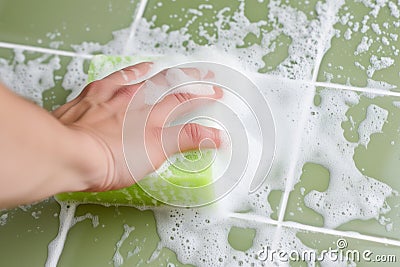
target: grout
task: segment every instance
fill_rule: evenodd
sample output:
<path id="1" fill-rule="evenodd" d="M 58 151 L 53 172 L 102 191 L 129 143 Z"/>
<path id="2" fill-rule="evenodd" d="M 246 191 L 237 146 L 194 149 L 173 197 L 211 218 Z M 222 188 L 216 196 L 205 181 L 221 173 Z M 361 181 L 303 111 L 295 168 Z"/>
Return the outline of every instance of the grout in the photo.
<path id="1" fill-rule="evenodd" d="M 18 44 L 10 43 L 0 42 L 0 48 L 18 49 L 28 51 L 43 53 L 47 54 L 51 54 L 69 57 L 77 57 L 87 59 L 91 59 L 94 57 L 93 55 L 76 53 L 77 52 L 66 51 L 54 49 L 32 46 Z"/>
<path id="2" fill-rule="evenodd" d="M 304 105 L 306 109 L 304 108 L 296 134 L 297 137 L 294 144 L 294 152 L 292 155 L 291 166 L 290 166 L 285 185 L 285 190 L 280 203 L 280 208 L 278 220 L 274 220 L 269 218 L 258 215 L 249 214 L 231 213 L 229 217 L 238 219 L 262 223 L 277 226 L 273 240 L 273 247 L 281 236 L 281 231 L 282 227 L 319 233 L 351 238 L 388 245 L 387 244 L 400 247 L 400 241 L 381 237 L 376 237 L 362 234 L 355 232 L 350 232 L 320 227 L 312 226 L 296 222 L 284 221 L 284 219 L 291 189 L 295 180 L 295 172 L 297 163 L 299 156 L 302 137 L 301 133 L 306 123 L 308 105 Z M 400 97 L 400 92 L 396 92 L 374 88 L 365 88 L 339 84 L 324 82 L 318 82 L 317 80 L 320 67 L 324 54 L 324 46 L 321 45 L 318 50 L 311 81 L 299 80 L 291 80 L 303 83 L 314 87 L 305 93 L 311 94 L 306 99 L 308 103 L 312 103 L 316 87 L 323 87 L 335 89 L 346 90 L 383 95 Z M 87 59 L 91 59 L 95 56 L 88 54 L 82 54 L 74 52 L 19 44 L 0 42 L 0 48 L 17 49 L 48 54 L 70 57 L 75 57 Z M 123 50 L 123 55 L 133 55 L 134 49 L 132 45 L 135 35 L 148 3 L 148 0 L 140 0 L 139 6 L 135 10 L 133 17 L 135 17 L 130 27 L 130 32 Z M 324 29 L 328 29 L 328 26 L 331 26 L 331 21 L 327 21 L 325 25 Z M 321 38 L 322 41 L 328 37 L 326 33 Z"/>
<path id="3" fill-rule="evenodd" d="M 130 27 L 130 31 L 129 36 L 126 41 L 126 43 L 123 50 L 123 55 L 133 55 L 134 51 L 134 50 L 131 46 L 141 19 L 142 19 L 144 13 L 147 6 L 148 0 L 140 0 L 139 7 L 136 8 L 134 15 L 134 20 L 131 25 Z"/>
<path id="4" fill-rule="evenodd" d="M 355 232 L 347 231 L 343 231 L 332 229 L 313 226 L 303 224 L 295 222 L 290 222 L 288 221 L 283 223 L 284 226 L 288 228 L 296 229 L 314 232 L 325 234 L 340 236 L 367 241 L 378 243 L 386 245 L 391 245 L 400 247 L 400 241 L 398 240 L 391 239 L 382 237 L 376 237 Z"/>
<path id="5" fill-rule="evenodd" d="M 360 87 L 327 82 L 309 81 L 300 79 L 296 80 L 286 78 L 272 75 L 270 75 L 271 77 L 282 80 L 286 80 L 290 82 L 297 82 L 307 84 L 313 86 L 319 87 L 323 87 L 335 89 L 347 90 L 380 95 L 395 96 L 400 97 L 400 92 L 393 91 L 376 88 L 370 87 Z M 27 45 L 16 44 L 14 43 L 0 42 L 0 48 L 13 49 L 19 49 L 27 51 L 50 54 L 58 55 L 68 57 L 75 57 L 87 59 L 92 59 L 95 55 L 87 54 L 83 54 L 70 51 L 59 50 Z M 148 1 L 146 0 L 142 0 L 142 3 Z"/>
<path id="6" fill-rule="evenodd" d="M 338 84 L 323 82 L 307 82 L 312 85 L 317 86 L 331 88 L 335 89 L 348 90 L 360 92 L 376 94 L 380 95 L 395 96 L 399 96 L 400 98 L 400 92 L 390 91 L 381 89 L 364 87 L 366 88 L 351 86 Z"/>
<path id="7" fill-rule="evenodd" d="M 334 6 L 329 6 L 327 11 L 326 14 L 328 14 L 328 19 L 325 21 L 320 22 L 324 24 L 321 28 L 322 33 L 323 33 L 319 40 L 320 42 L 318 43 L 317 54 L 315 61 L 315 64 L 312 75 L 312 81 L 316 83 L 318 76 L 321 64 L 326 51 L 325 48 L 327 47 L 326 45 L 328 41 L 330 42 L 333 35 L 334 34 L 330 35 L 330 27 L 333 28 L 338 10 L 340 6 L 344 4 L 344 0 L 341 5 L 339 2 L 339 6 L 332 4 Z"/>
<path id="8" fill-rule="evenodd" d="M 267 224 L 277 226 L 282 226 L 288 228 L 306 231 L 338 236 L 351 238 L 361 240 L 373 242 L 382 244 L 387 245 L 391 245 L 400 247 L 400 240 L 396 240 L 382 237 L 377 237 L 361 234 L 356 232 L 344 231 L 326 228 L 313 226 L 295 222 L 287 221 L 280 222 L 269 218 L 258 215 L 250 214 L 231 213 L 229 217 L 244 220 L 254 222 Z"/>
<path id="9" fill-rule="evenodd" d="M 243 220 L 267 224 L 276 226 L 280 223 L 278 221 L 267 217 L 260 216 L 260 215 L 245 213 L 239 213 L 233 212 L 229 214 L 230 219 L 231 218 L 239 219 Z"/>
<path id="10" fill-rule="evenodd" d="M 284 218 L 289 199 L 290 194 L 295 181 L 295 173 L 297 165 L 299 158 L 302 140 L 302 134 L 304 127 L 303 127 L 306 123 L 308 115 L 307 111 L 314 98 L 315 92 L 315 87 L 311 87 L 313 89 L 305 90 L 308 95 L 305 102 L 303 106 L 304 108 L 302 112 L 301 117 L 299 122 L 299 126 L 294 134 L 297 137 L 294 142 L 291 157 L 289 169 L 287 176 L 287 179 L 285 183 L 285 187 L 283 195 L 281 199 L 278 218 L 277 229 L 274 235 L 272 245 L 274 250 L 274 245 L 276 245 L 281 235 L 281 228 L 284 222 Z"/>
<path id="11" fill-rule="evenodd" d="M 321 29 L 323 33 L 320 37 L 317 49 L 317 54 L 314 67 L 313 69 L 311 82 L 313 90 L 310 90 L 309 94 L 306 98 L 306 102 L 302 111 L 298 127 L 295 133 L 296 138 L 294 142 L 289 169 L 286 179 L 284 192 L 279 205 L 279 212 L 277 226 L 272 242 L 272 249 L 275 249 L 281 237 L 282 226 L 288 203 L 290 194 L 296 178 L 295 171 L 298 163 L 302 140 L 302 133 L 305 125 L 306 125 L 308 116 L 307 109 L 312 103 L 316 91 L 316 87 L 313 83 L 317 82 L 318 75 L 325 50 L 325 45 L 329 37 L 329 28 L 334 26 L 334 22 L 331 18 L 326 21 L 322 21 L 323 25 Z M 329 6 L 327 12 L 333 16 L 328 16 L 329 18 L 336 17 L 337 13 L 333 6 Z"/>

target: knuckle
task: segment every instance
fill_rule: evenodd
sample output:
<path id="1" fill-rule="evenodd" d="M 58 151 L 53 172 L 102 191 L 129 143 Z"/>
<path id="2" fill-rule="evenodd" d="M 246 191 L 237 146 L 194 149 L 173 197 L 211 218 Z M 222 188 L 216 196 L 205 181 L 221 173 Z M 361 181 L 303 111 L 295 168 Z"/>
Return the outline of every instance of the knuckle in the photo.
<path id="1" fill-rule="evenodd" d="M 179 103 L 182 103 L 187 102 L 191 99 L 191 95 L 188 93 L 175 93 L 174 96 Z"/>
<path id="2" fill-rule="evenodd" d="M 118 95 L 129 98 L 129 99 L 133 97 L 134 92 L 133 88 L 127 87 L 129 86 L 126 86 L 121 88 L 117 91 L 117 95 Z"/>
<path id="3" fill-rule="evenodd" d="M 83 92 L 86 94 L 91 94 L 95 91 L 99 89 L 98 88 L 102 86 L 102 82 L 101 80 L 97 80 L 95 81 L 94 81 L 88 84 L 85 88 Z"/>
<path id="4" fill-rule="evenodd" d="M 161 143 L 162 137 L 162 133 L 163 129 L 160 127 L 156 127 L 152 129 L 152 136 L 154 139 L 155 140 L 159 143 Z"/>
<path id="5" fill-rule="evenodd" d="M 201 127 L 200 125 L 191 123 L 192 124 L 186 124 L 184 127 L 185 134 L 186 134 L 193 143 L 198 144 L 202 139 L 202 134 Z"/>

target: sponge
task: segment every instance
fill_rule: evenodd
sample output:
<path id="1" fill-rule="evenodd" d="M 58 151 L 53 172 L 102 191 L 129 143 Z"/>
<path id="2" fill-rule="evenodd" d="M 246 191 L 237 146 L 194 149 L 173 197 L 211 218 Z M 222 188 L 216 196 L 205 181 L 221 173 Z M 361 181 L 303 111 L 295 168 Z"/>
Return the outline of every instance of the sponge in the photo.
<path id="1" fill-rule="evenodd" d="M 213 189 L 206 185 L 213 183 L 212 170 L 212 165 L 207 165 L 208 162 L 212 162 L 214 154 L 212 150 L 206 150 L 202 151 L 194 150 L 186 152 L 181 155 L 177 156 L 174 164 L 169 164 L 167 168 L 163 168 L 162 172 L 156 175 L 154 173 L 144 178 L 138 183 L 123 189 L 104 192 L 97 192 L 93 193 L 87 192 L 62 193 L 55 196 L 58 201 L 64 201 L 82 203 L 96 203 L 108 205 L 157 206 L 166 203 L 179 206 L 193 206 L 202 205 L 211 202 L 214 196 Z M 126 56 L 112 56 L 98 55 L 93 58 L 90 65 L 88 73 L 88 82 L 100 79 L 117 70 L 141 62 L 151 60 L 150 58 L 145 58 Z M 158 196 L 163 196 L 156 199 L 151 197 L 153 191 Z M 207 168 L 200 168 L 206 164 Z M 190 188 L 197 188 L 191 192 Z M 201 171 L 195 171 L 201 169 Z"/>

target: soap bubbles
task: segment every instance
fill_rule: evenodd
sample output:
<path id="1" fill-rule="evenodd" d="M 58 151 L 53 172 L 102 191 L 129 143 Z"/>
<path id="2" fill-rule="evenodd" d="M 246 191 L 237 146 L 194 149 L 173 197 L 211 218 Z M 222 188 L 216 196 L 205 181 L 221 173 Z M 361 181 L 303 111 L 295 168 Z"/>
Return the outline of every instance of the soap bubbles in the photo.
<path id="1" fill-rule="evenodd" d="M 239 71 L 221 64 L 200 61 L 159 68 L 156 63 L 153 67 L 153 72 L 140 81 L 134 81 L 133 83 L 143 82 L 140 88 L 131 101 L 124 120 L 123 139 L 125 159 L 132 176 L 140 187 L 150 196 L 160 202 L 179 207 L 195 207 L 207 205 L 221 199 L 240 184 L 250 193 L 254 192 L 262 183 L 270 170 L 275 150 L 275 130 L 273 118 L 269 107 L 264 97 L 252 81 Z M 160 133 L 162 152 L 167 160 L 160 168 L 154 168 L 149 141 L 146 137 L 149 124 L 154 123 L 154 113 L 160 114 L 160 106 L 164 107 L 162 111 Z M 186 149 L 179 146 L 185 134 L 201 138 L 198 150 L 183 152 L 170 156 L 171 147 L 179 147 L 179 152 Z M 212 139 L 202 135 L 198 125 L 220 129 L 220 147 Z M 138 170 L 143 164 L 151 165 L 156 171 L 143 179 L 138 180 L 134 177 L 140 177 Z M 134 118 L 137 108 L 145 102 L 148 117 L 139 123 Z M 142 131 L 144 141 L 141 148 L 133 143 L 130 136 L 137 135 L 137 131 Z M 137 157 L 139 150 L 146 151 L 148 158 L 139 160 Z M 171 98 L 177 102 L 172 105 L 156 105 L 162 102 L 167 103 Z M 171 131 L 176 134 L 171 138 Z M 214 96 L 220 94 L 219 98 Z"/>

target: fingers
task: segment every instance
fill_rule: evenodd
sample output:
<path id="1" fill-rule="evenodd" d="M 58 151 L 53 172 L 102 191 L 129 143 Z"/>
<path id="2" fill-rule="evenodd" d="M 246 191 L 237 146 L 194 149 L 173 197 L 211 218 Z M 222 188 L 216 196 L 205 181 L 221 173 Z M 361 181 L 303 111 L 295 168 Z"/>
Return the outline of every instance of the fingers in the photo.
<path id="1" fill-rule="evenodd" d="M 112 98 L 120 92 L 121 95 L 127 95 L 131 97 L 138 86 L 122 86 L 128 84 L 144 75 L 150 70 L 152 63 L 150 62 L 145 62 L 130 66 L 125 68 L 121 70 L 117 71 L 102 79 L 89 83 L 77 97 L 71 101 L 63 105 L 52 112 L 52 113 L 56 118 L 60 118 L 62 116 L 73 107 L 79 103 L 85 98 L 89 101 L 95 103 L 93 104 L 104 102 Z"/>
<path id="2" fill-rule="evenodd" d="M 150 117 L 150 119 L 156 123 L 163 125 L 169 121 L 173 121 L 178 117 L 186 114 L 196 109 L 212 102 L 219 99 L 223 96 L 223 92 L 221 88 L 214 86 L 205 85 L 212 89 L 213 93 L 211 94 L 204 95 L 188 93 L 177 93 L 168 95 L 160 102 L 155 105 Z M 198 87 L 203 85 L 193 85 L 190 87 Z"/>
<path id="3" fill-rule="evenodd" d="M 165 128 L 163 130 L 161 143 L 163 144 L 163 148 L 168 157 L 176 153 L 195 149 L 216 148 L 220 147 L 220 131 L 214 128 L 208 127 L 193 123 L 181 125 Z"/>
<path id="4" fill-rule="evenodd" d="M 83 93 L 85 97 L 89 97 L 94 98 L 94 101 L 98 103 L 105 102 L 114 98 L 119 95 L 121 91 L 121 95 L 125 95 L 126 91 L 138 88 L 134 85 L 129 84 L 147 73 L 151 69 L 152 63 L 147 62 L 143 63 L 140 63 L 115 72 L 104 78 L 100 80 L 93 82 L 86 87 Z"/>
<path id="5" fill-rule="evenodd" d="M 115 72 L 104 78 L 103 80 L 107 80 L 107 82 L 111 83 L 111 84 L 120 86 L 132 84 L 133 83 L 138 79 L 144 75 L 150 70 L 153 63 L 149 62 L 144 62 L 131 66 L 130 66 Z"/>

